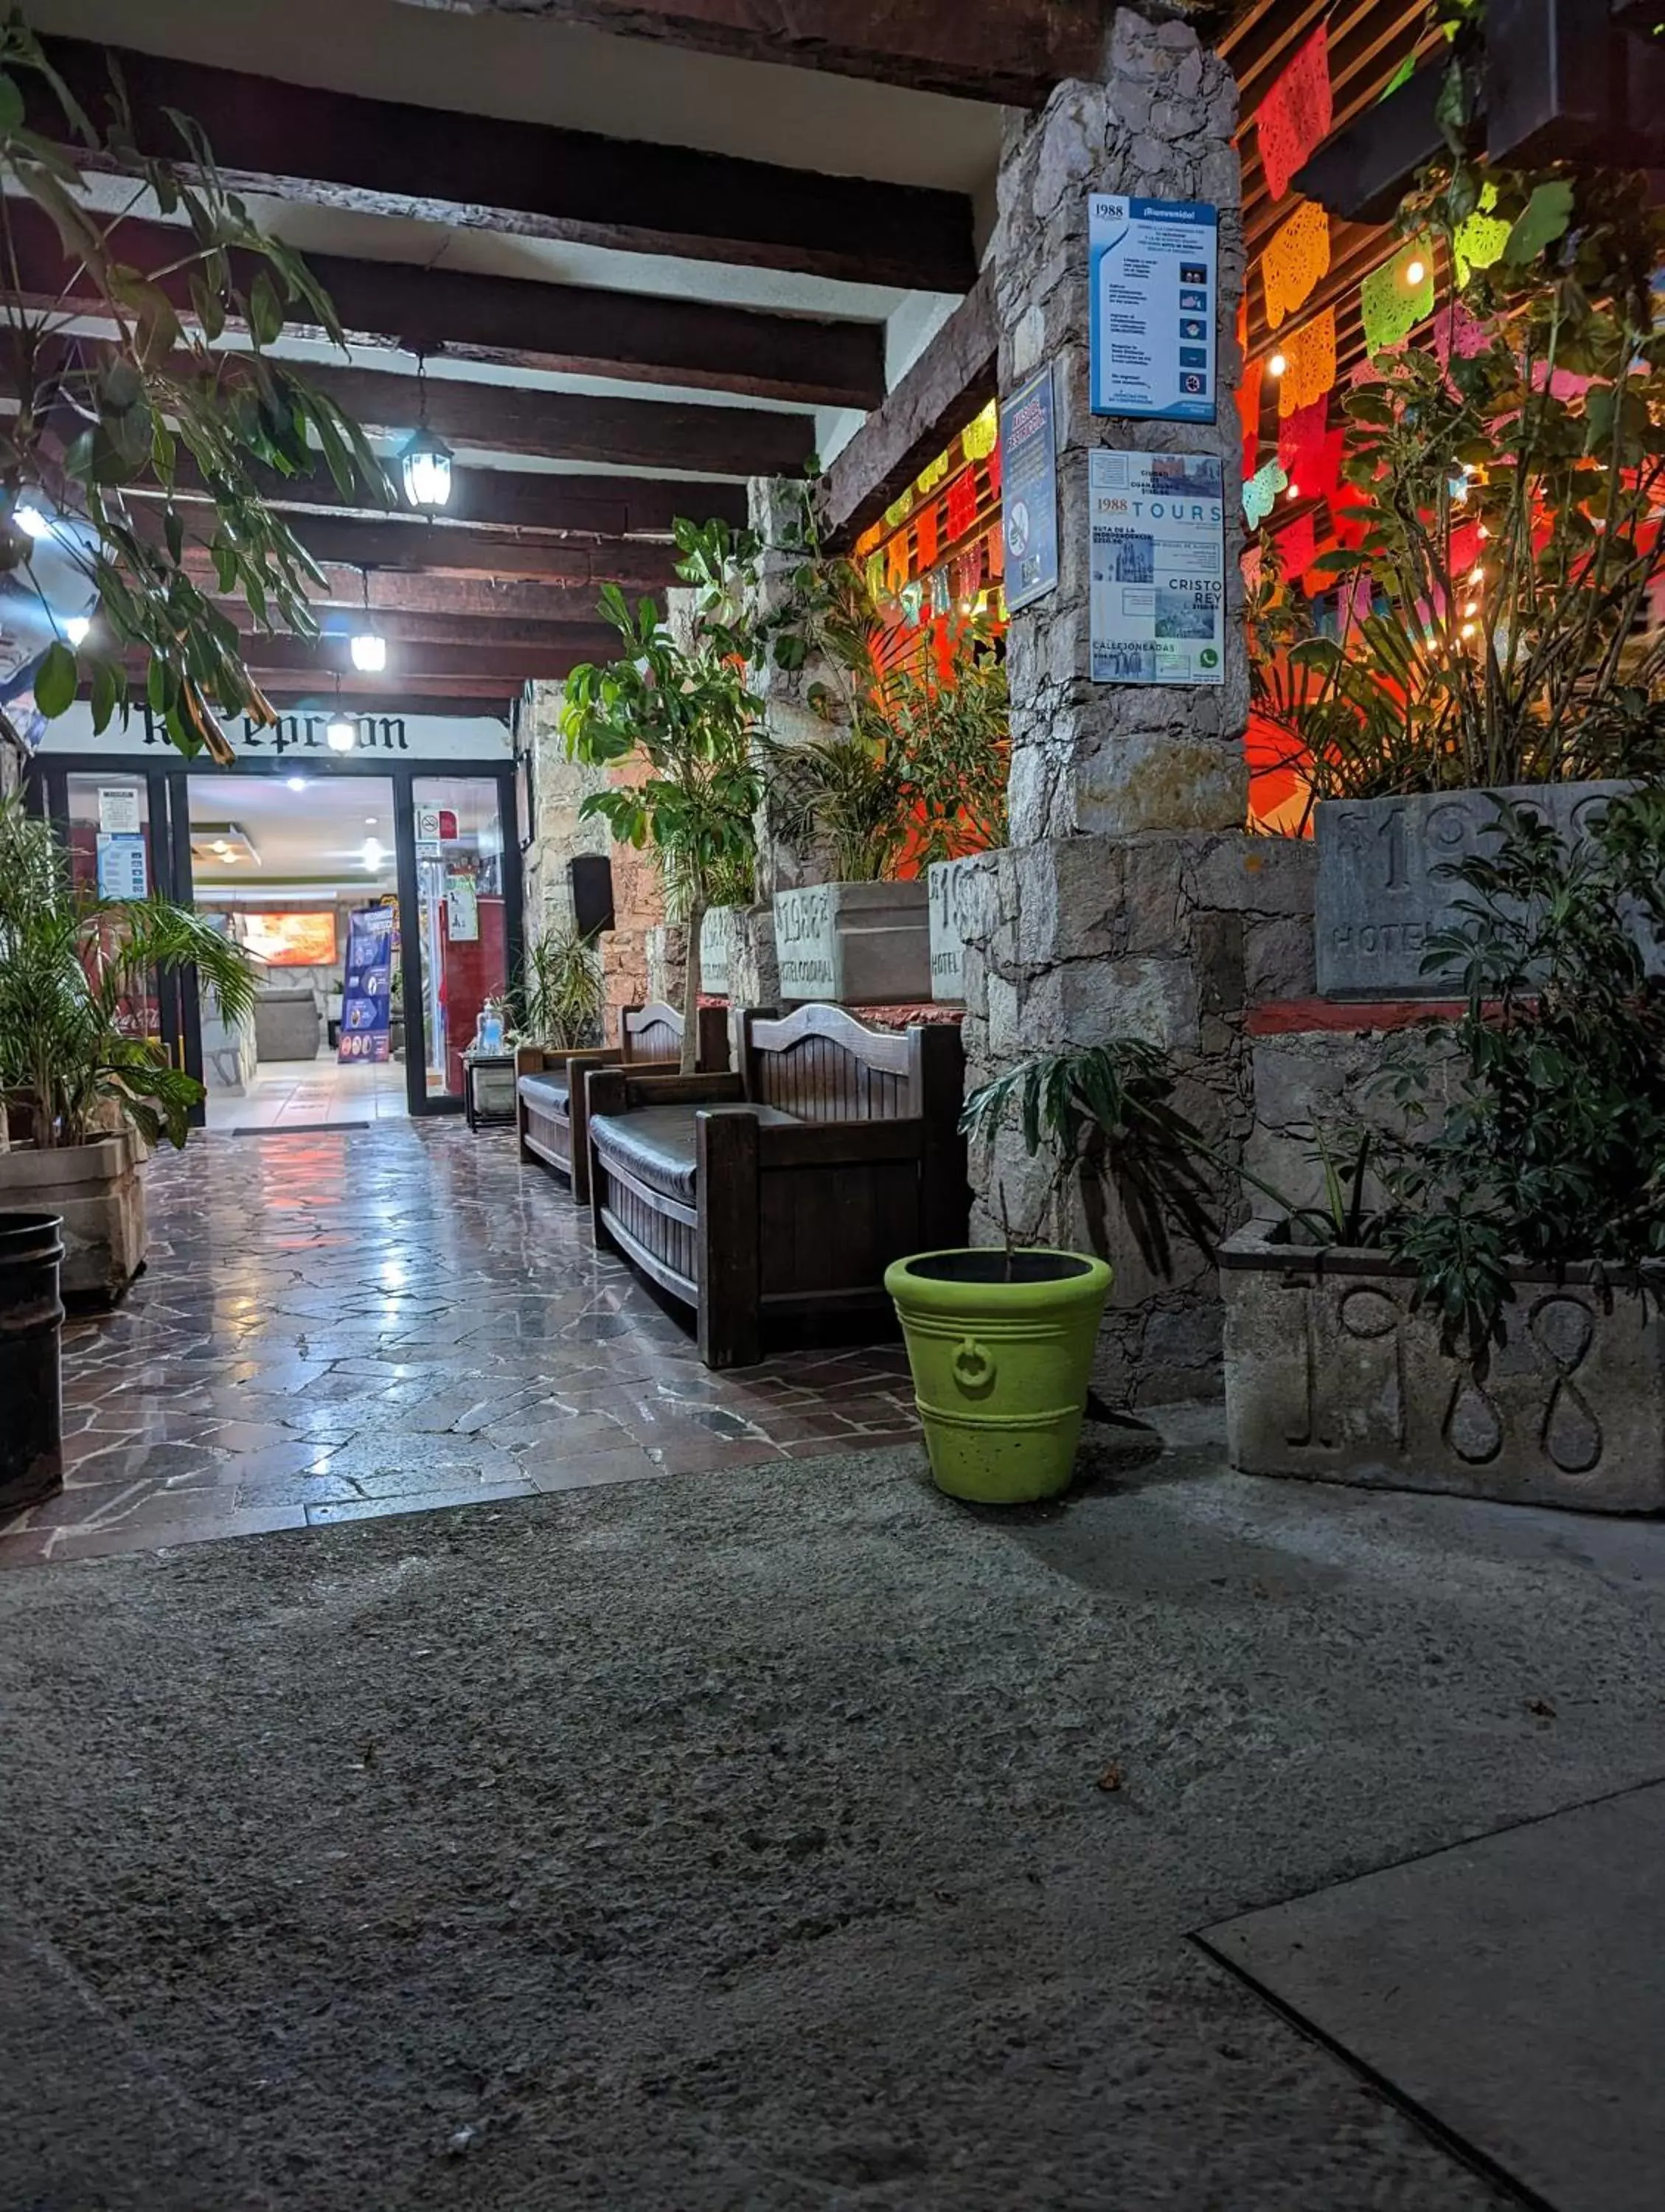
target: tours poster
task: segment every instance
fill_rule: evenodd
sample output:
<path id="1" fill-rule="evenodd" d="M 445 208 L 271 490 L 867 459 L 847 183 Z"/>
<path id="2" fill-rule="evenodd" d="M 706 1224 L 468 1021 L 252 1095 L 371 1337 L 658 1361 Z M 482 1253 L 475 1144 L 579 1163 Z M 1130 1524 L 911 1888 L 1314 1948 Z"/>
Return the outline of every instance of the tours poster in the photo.
<path id="1" fill-rule="evenodd" d="M 349 915 L 337 1056 L 340 1061 L 386 1062 L 390 1056 L 390 1017 L 395 915 L 392 906 L 376 906 L 355 911 Z"/>
<path id="2" fill-rule="evenodd" d="M 1218 456 L 1135 453 L 1097 448 L 1090 455 L 1091 575 L 1091 672 L 1094 682 L 1215 684 L 1224 683 L 1224 502 L 1221 464 Z"/>

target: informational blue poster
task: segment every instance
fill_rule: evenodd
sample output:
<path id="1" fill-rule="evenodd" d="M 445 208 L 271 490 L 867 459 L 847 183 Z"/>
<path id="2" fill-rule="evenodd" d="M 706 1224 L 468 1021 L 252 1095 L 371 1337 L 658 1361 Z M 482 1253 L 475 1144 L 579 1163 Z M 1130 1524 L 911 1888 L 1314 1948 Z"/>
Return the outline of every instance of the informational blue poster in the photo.
<path id="1" fill-rule="evenodd" d="M 395 918 L 393 908 L 383 905 L 356 910 L 349 915 L 337 1057 L 341 1062 L 386 1062 L 390 1055 L 390 1014 Z"/>
<path id="2" fill-rule="evenodd" d="M 1091 672 L 1093 682 L 1213 685 L 1224 682 L 1223 475 L 1218 455 L 1178 455 L 1094 449 L 1090 455 L 1091 568 Z"/>
<path id="3" fill-rule="evenodd" d="M 1003 523 L 1006 554 L 1004 586 L 1008 613 L 1027 606 L 1056 587 L 1059 576 L 1058 507 L 1053 383 L 1050 366 L 1039 371 L 1003 402 L 1000 410 Z"/>
<path id="4" fill-rule="evenodd" d="M 1091 391 L 1092 412 L 1105 416 L 1213 422 L 1217 407 L 1218 210 L 1212 205 L 1092 194 L 1089 209 Z"/>
<path id="5" fill-rule="evenodd" d="M 96 843 L 96 874 L 99 896 L 110 899 L 143 899 L 148 896 L 148 878 L 144 836 L 142 833 L 99 832 Z"/>

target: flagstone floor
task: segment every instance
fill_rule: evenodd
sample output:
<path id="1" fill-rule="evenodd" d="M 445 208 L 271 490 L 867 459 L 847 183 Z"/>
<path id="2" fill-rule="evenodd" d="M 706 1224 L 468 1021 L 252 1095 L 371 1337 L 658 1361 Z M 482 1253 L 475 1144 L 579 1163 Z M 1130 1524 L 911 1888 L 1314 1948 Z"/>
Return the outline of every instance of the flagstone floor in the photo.
<path id="1" fill-rule="evenodd" d="M 116 1312 L 71 1320 L 65 1332 L 66 1480 L 64 1492 L 0 1529 L 0 1565 L 63 1559 L 606 1483 L 647 1480 L 909 1439 L 917 1431 L 901 1346 L 781 1353 L 757 1368 L 714 1376 L 700 1365 L 690 1334 L 614 1256 L 595 1251 L 587 1223 L 553 1175 L 519 1163 L 513 1132 L 449 1121 L 386 1122 L 365 1131 L 235 1137 L 210 1132 L 149 1165 L 150 1266 Z"/>

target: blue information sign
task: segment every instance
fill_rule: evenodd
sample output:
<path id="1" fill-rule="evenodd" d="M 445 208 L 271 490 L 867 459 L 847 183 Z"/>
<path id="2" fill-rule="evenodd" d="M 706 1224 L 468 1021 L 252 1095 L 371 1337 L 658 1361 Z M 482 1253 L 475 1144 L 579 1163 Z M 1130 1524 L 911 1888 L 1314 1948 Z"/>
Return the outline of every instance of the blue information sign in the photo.
<path id="1" fill-rule="evenodd" d="M 1002 403 L 1000 411 L 1003 523 L 1006 550 L 1004 586 L 1008 613 L 1028 605 L 1056 587 L 1059 576 L 1059 534 L 1053 381 L 1050 366 L 1039 371 Z"/>
<path id="2" fill-rule="evenodd" d="M 1096 415 L 1213 422 L 1217 410 L 1218 211 L 1212 205 L 1092 194 L 1089 205 L 1090 327 L 1091 409 Z"/>
<path id="3" fill-rule="evenodd" d="M 379 906 L 356 910 L 349 915 L 337 1056 L 339 1060 L 386 1062 L 390 1057 L 390 1008 L 395 916 L 392 907 Z"/>

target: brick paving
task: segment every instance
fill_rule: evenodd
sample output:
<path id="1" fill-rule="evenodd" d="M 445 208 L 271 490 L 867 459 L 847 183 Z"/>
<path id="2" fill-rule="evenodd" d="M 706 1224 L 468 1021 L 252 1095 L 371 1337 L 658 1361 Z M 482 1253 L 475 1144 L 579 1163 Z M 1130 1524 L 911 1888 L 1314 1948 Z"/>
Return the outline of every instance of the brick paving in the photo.
<path id="1" fill-rule="evenodd" d="M 570 1488 L 678 1476 L 912 1439 L 918 1431 L 901 1346 L 780 1352 L 758 1367 L 714 1376 L 700 1365 L 689 1330 L 615 1256 L 595 1250 L 587 1220 L 552 1175 L 518 1162 L 513 1131 L 467 1129 L 449 1119 L 336 1133 L 195 1137 L 184 1155 L 161 1154 L 149 1166 L 150 1266 L 116 1312 L 71 1319 L 65 1330 L 65 1490 L 0 1528 L 0 1566 L 64 1559 Z"/>

